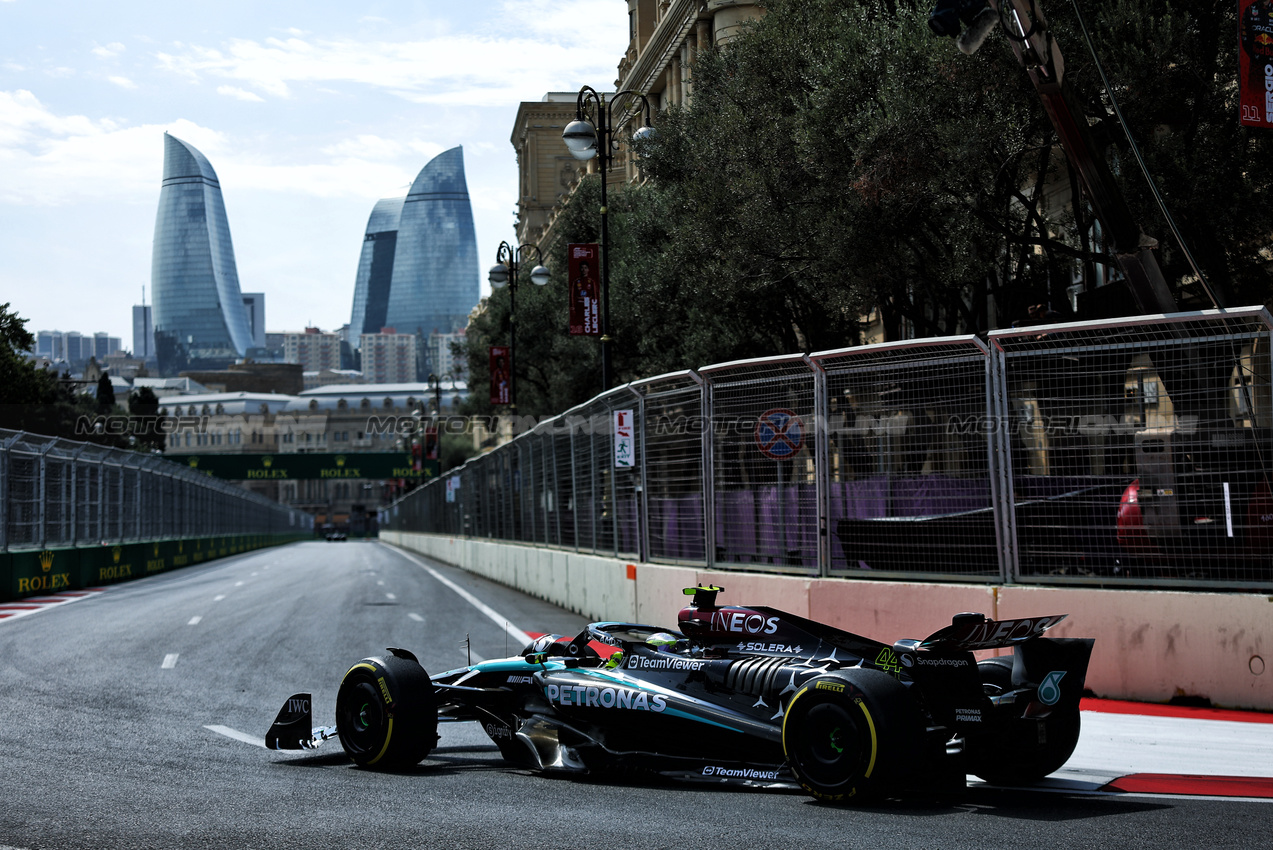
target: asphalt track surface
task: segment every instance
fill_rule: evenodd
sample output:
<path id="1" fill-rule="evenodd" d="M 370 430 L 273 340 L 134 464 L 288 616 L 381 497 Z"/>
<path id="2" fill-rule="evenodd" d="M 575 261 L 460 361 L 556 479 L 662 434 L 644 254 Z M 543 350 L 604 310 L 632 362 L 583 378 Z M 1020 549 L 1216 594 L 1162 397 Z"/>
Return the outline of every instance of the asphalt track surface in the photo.
<path id="1" fill-rule="evenodd" d="M 255 552 L 130 583 L 0 619 L 0 848 L 348 848 L 449 847 L 500 848 L 848 848 L 1268 847 L 1273 807 L 1268 799 L 1100 791 L 1113 775 L 1137 774 L 1269 776 L 1273 771 L 1273 724 L 1085 713 L 1085 734 L 1068 768 L 1037 789 L 1003 790 L 976 783 L 957 801 L 906 800 L 847 810 L 818 804 L 800 793 L 552 779 L 508 767 L 474 724 L 445 725 L 438 750 L 409 773 L 387 774 L 354 768 L 334 741 L 312 754 L 264 750 L 260 739 L 286 697 L 297 691 L 313 691 L 317 723 L 331 723 L 339 680 L 351 662 L 389 646 L 410 647 L 433 672 L 464 664 L 468 634 L 475 660 L 515 652 L 517 631 L 577 632 L 583 618 L 462 572 L 371 542 L 313 543 Z"/>

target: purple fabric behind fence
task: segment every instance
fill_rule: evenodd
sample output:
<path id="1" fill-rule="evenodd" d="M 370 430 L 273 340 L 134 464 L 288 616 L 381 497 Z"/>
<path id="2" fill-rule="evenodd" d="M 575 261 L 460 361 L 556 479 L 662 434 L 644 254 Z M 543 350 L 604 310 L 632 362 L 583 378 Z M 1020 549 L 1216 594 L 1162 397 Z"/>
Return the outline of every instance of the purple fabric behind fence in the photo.
<path id="1" fill-rule="evenodd" d="M 830 493 L 830 515 L 832 519 L 846 518 L 861 519 L 879 518 L 886 515 L 887 505 L 887 479 L 880 477 L 853 481 L 832 483 Z"/>
<path id="2" fill-rule="evenodd" d="M 651 539 L 651 557 L 678 560 L 694 560 L 703 561 L 705 557 L 705 532 L 701 494 L 649 500 Z"/>
<path id="3" fill-rule="evenodd" d="M 636 504 L 634 498 L 625 498 L 619 500 L 616 505 L 616 513 L 618 538 L 616 548 L 617 553 L 638 553 L 637 538 L 637 527 Z"/>
<path id="4" fill-rule="evenodd" d="M 755 501 L 754 491 L 733 491 L 716 494 L 716 544 L 718 548 L 723 548 L 728 552 L 754 553 L 757 551 Z"/>
<path id="5" fill-rule="evenodd" d="M 727 562 L 787 564 L 789 551 L 804 566 L 816 566 L 816 493 L 813 484 L 784 487 L 781 495 L 777 487 L 760 488 L 756 491 L 734 491 L 717 494 L 716 543 L 722 559 Z"/>

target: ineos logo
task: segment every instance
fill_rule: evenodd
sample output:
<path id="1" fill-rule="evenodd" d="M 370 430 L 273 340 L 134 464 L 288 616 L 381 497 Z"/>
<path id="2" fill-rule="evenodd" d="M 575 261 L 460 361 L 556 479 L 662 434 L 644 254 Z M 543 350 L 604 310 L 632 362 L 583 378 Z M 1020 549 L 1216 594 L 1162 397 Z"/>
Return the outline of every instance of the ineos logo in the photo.
<path id="1" fill-rule="evenodd" d="M 767 618 L 755 612 L 729 611 L 712 612 L 711 619 L 711 625 L 713 629 L 739 633 L 745 632 L 752 634 L 773 634 L 777 631 L 778 617 Z"/>

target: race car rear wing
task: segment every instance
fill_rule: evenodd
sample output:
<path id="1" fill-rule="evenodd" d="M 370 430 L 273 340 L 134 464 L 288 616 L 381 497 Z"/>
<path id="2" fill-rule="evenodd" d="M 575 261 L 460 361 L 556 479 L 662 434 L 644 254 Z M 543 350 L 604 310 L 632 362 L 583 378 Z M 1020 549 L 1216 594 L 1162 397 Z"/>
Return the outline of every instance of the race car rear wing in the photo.
<path id="1" fill-rule="evenodd" d="M 1047 630 L 1064 620 L 1068 615 L 1056 615 L 994 621 L 979 613 L 963 613 L 953 616 L 951 625 L 937 631 L 918 643 L 919 649 L 958 650 L 974 650 L 1004 648 L 1017 645 L 1041 635 Z"/>

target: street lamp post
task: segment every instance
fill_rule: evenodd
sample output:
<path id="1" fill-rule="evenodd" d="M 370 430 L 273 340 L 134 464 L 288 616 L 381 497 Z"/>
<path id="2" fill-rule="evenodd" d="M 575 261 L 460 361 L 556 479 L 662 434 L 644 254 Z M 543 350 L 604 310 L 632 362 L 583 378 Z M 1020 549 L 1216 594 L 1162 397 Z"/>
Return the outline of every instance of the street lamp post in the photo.
<path id="1" fill-rule="evenodd" d="M 655 131 L 649 126 L 650 106 L 645 95 L 634 90 L 625 90 L 618 92 L 608 99 L 588 86 L 583 86 L 578 93 L 576 119 L 568 124 L 563 131 L 563 140 L 573 156 L 583 162 L 597 156 L 601 182 L 600 226 L 602 259 L 601 276 L 601 347 L 603 392 L 610 389 L 612 380 L 609 325 L 610 304 L 608 293 L 608 225 L 607 180 L 608 170 L 613 156 L 614 104 L 626 95 L 641 99 L 643 123 L 632 135 L 634 141 L 652 137 Z"/>
<path id="2" fill-rule="evenodd" d="M 509 345 L 509 393 L 510 411 L 516 412 L 516 359 L 515 336 L 515 297 L 523 251 L 531 250 L 535 253 L 536 264 L 530 272 L 530 280 L 538 286 L 546 285 L 550 279 L 550 271 L 543 263 L 542 255 L 538 246 L 531 244 L 520 245 L 515 248 L 502 240 L 497 251 L 497 264 L 491 267 L 488 273 L 488 279 L 493 289 L 501 288 L 507 284 L 510 292 Z"/>

